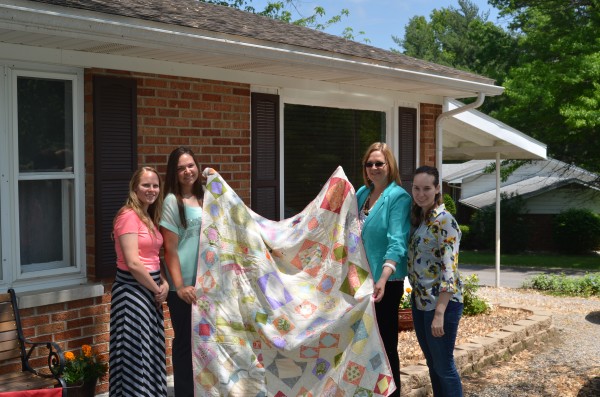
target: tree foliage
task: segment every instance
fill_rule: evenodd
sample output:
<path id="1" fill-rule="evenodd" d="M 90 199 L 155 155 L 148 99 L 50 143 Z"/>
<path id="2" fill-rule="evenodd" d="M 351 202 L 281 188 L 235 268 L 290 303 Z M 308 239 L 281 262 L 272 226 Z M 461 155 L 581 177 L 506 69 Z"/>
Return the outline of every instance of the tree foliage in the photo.
<path id="1" fill-rule="evenodd" d="M 297 25 L 311 28 L 322 31 L 333 25 L 340 23 L 344 18 L 349 16 L 349 11 L 345 8 L 341 9 L 338 14 L 328 17 L 325 8 L 321 6 L 316 6 L 312 9 L 312 13 L 307 15 L 300 11 L 301 0 L 287 0 L 269 1 L 263 10 L 257 10 L 252 4 L 252 0 L 199 0 L 202 2 L 235 8 L 248 12 L 268 17 L 274 19 Z M 353 28 L 349 27 L 345 27 L 339 35 L 347 39 L 354 40 L 361 35 L 363 41 L 369 42 L 363 31 L 355 32 Z"/>
<path id="2" fill-rule="evenodd" d="M 593 171 L 600 171 L 600 73 L 600 0 L 489 0 L 501 10 L 501 15 L 507 16 L 512 20 L 508 28 L 519 33 L 519 60 L 517 65 L 510 70 L 505 82 L 507 101 L 504 107 L 496 112 L 494 116 L 546 143 L 550 155 L 568 163 L 574 163 Z"/>
<path id="3" fill-rule="evenodd" d="M 440 64 L 484 75 L 496 79 L 501 83 L 515 59 L 517 38 L 488 20 L 489 13 L 481 13 L 477 5 L 468 0 L 458 0 L 458 8 L 453 7 L 434 9 L 431 13 L 429 22 L 422 16 L 416 16 L 410 19 L 405 29 L 404 39 L 392 35 L 394 42 L 404 49 L 404 54 Z"/>
<path id="4" fill-rule="evenodd" d="M 509 22 L 506 29 L 487 21 L 487 15 L 480 13 L 477 7 L 468 0 L 458 0 L 458 8 L 450 7 L 432 11 L 429 22 L 422 16 L 413 17 L 406 27 L 404 39 L 393 37 L 394 41 L 403 48 L 405 54 L 422 59 L 491 77 L 506 88 L 506 95 L 486 100 L 481 110 L 539 140 L 548 145 L 548 154 L 555 158 L 596 172 L 600 171 L 600 75 L 600 0 L 488 0 L 489 4 L 499 9 L 502 19 Z"/>

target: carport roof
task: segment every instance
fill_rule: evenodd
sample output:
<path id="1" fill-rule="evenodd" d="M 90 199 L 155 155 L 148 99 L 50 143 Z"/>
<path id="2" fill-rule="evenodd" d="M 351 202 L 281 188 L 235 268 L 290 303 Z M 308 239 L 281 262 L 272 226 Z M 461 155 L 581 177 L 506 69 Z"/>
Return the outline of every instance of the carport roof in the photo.
<path id="1" fill-rule="evenodd" d="M 451 117 L 443 122 L 443 161 L 458 160 L 495 159 L 498 152 L 501 159 L 545 159 L 547 149 L 546 145 L 511 127 L 477 110 L 469 110 Z M 465 106 L 459 101 L 449 99 L 447 111 Z"/>

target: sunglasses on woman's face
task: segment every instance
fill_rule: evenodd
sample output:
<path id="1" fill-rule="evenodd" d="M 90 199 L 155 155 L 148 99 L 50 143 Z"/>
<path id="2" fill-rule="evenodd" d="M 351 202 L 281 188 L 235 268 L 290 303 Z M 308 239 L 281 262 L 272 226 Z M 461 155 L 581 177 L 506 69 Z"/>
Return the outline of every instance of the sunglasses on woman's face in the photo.
<path id="1" fill-rule="evenodd" d="M 386 163 L 379 161 L 377 162 L 367 162 L 364 164 L 365 168 L 371 168 L 374 166 L 377 168 L 381 168 L 386 165 Z"/>

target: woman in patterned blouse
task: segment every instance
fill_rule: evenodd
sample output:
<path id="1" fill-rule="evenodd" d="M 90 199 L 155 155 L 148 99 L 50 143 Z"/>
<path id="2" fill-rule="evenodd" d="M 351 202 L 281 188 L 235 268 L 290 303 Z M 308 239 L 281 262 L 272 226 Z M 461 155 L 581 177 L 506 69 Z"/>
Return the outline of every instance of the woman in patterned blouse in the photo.
<path id="1" fill-rule="evenodd" d="M 461 232 L 455 219 L 445 208 L 440 190 L 439 173 L 435 167 L 424 166 L 416 169 L 412 187 L 413 203 L 411 217 L 412 226 L 416 228 L 410 240 L 408 256 L 408 276 L 413 289 L 411 300 L 414 325 L 417 338 L 428 365 L 434 397 L 462 396 L 462 387 L 460 377 L 456 368 L 453 354 L 459 323 L 463 310 L 462 284 L 458 270 L 458 254 Z"/>

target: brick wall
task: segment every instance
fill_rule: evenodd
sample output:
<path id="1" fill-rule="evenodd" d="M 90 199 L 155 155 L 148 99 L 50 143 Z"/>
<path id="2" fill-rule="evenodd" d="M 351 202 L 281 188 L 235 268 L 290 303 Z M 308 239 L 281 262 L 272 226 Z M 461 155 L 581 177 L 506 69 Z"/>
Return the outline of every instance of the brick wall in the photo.
<path id="1" fill-rule="evenodd" d="M 136 73 L 98 69 L 88 69 L 85 74 L 86 209 L 86 226 L 88 233 L 87 252 L 88 274 L 94 274 L 94 265 L 93 182 L 93 77 L 99 75 L 136 78 L 137 85 L 138 164 L 155 166 L 164 178 L 169 153 L 178 146 L 188 146 L 195 152 L 202 169 L 209 167 L 216 169 L 243 200 L 250 204 L 250 86 L 243 84 L 151 74 Z M 108 314 L 103 334 L 98 323 L 98 334 L 94 334 L 92 344 L 108 357 Z M 168 309 L 165 304 L 165 329 L 167 341 L 167 359 L 168 373 L 172 373 L 171 360 L 171 343 L 173 336 Z M 101 311 L 109 313 L 110 291 L 111 284 L 107 281 Z M 98 386 L 97 392 L 107 391 L 108 384 L 104 382 Z"/>
<path id="2" fill-rule="evenodd" d="M 93 136 L 93 76 L 100 75 L 135 78 L 137 82 L 138 128 L 138 164 L 155 166 L 164 177 L 168 155 L 177 146 L 190 146 L 196 154 L 202 168 L 209 167 L 215 168 L 246 203 L 250 203 L 250 86 L 243 84 L 151 74 L 136 73 L 99 69 L 89 69 L 85 71 L 84 106 L 85 158 L 86 259 L 89 278 L 93 280 L 95 259 L 94 246 L 94 159 Z M 90 344 L 104 362 L 108 360 L 110 297 L 111 280 L 94 280 L 104 283 L 105 292 L 102 297 L 75 301 L 21 310 L 25 335 L 34 340 L 51 340 L 56 342 L 66 351 L 79 351 L 82 344 Z M 167 340 L 167 357 L 168 373 L 172 372 L 170 356 L 173 335 L 168 310 L 165 304 L 165 328 Z M 11 371 L 20 368 L 20 363 L 14 360 L 0 368 L 0 372 Z M 108 392 L 108 377 L 104 377 L 97 386 L 97 393 Z M 46 356 L 41 355 L 33 361 L 40 367 L 45 367 Z"/>
<path id="3" fill-rule="evenodd" d="M 436 138 L 435 123 L 438 116 L 442 113 L 442 109 L 441 105 L 438 105 L 422 103 L 420 106 L 420 159 L 418 166 L 425 165 L 436 166 Z"/>

